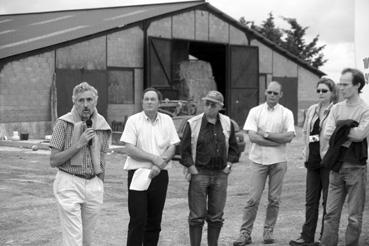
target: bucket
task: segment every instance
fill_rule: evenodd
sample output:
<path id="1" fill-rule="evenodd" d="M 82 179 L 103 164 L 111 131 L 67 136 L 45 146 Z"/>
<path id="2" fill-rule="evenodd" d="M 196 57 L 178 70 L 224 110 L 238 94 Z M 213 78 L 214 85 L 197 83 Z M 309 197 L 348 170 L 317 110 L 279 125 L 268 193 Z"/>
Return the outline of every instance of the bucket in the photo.
<path id="1" fill-rule="evenodd" d="M 28 140 L 29 136 L 29 134 L 27 133 L 20 133 L 20 140 Z"/>

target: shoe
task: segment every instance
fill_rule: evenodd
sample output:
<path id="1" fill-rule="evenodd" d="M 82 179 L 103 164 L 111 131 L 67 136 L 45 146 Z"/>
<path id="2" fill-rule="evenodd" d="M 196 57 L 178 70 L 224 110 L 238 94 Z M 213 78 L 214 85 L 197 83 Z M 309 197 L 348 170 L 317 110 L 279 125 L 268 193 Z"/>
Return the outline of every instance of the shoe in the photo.
<path id="1" fill-rule="evenodd" d="M 321 239 L 317 240 L 319 241 L 313 243 L 313 246 L 320 246 L 321 244 Z"/>
<path id="2" fill-rule="evenodd" d="M 252 243 L 252 241 L 251 237 L 247 232 L 243 231 L 242 230 L 237 240 L 233 242 L 233 246 L 244 246 Z"/>
<path id="3" fill-rule="evenodd" d="M 305 242 L 303 238 L 299 237 L 301 238 L 299 238 L 295 240 L 291 240 L 289 243 L 290 246 L 315 246 L 316 244 L 313 242 Z M 319 244 L 317 245 L 318 246 L 319 246 Z"/>
<path id="4" fill-rule="evenodd" d="M 267 230 L 263 233 L 264 244 L 272 244 L 276 241 L 275 240 L 273 237 L 273 233 L 271 231 Z"/>

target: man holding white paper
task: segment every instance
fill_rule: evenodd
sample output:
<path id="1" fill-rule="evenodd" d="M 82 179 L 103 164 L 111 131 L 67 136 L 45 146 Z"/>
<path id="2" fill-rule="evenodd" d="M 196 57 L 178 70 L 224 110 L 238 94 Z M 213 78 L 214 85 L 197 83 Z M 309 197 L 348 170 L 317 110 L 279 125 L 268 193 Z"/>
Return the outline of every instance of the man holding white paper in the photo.
<path id="1" fill-rule="evenodd" d="M 157 245 L 161 228 L 161 224 L 162 214 L 165 202 L 168 183 L 168 165 L 175 152 L 175 145 L 180 142 L 172 119 L 167 115 L 158 112 L 159 105 L 161 100 L 161 93 L 154 88 L 147 88 L 143 93 L 143 99 L 142 101 L 143 111 L 129 117 L 126 123 L 124 131 L 121 137 L 120 141 L 125 143 L 126 151 L 128 156 L 123 169 L 128 170 L 128 207 L 130 218 L 128 229 L 127 246 L 152 245 Z M 145 184 L 149 186 L 146 190 Z"/>

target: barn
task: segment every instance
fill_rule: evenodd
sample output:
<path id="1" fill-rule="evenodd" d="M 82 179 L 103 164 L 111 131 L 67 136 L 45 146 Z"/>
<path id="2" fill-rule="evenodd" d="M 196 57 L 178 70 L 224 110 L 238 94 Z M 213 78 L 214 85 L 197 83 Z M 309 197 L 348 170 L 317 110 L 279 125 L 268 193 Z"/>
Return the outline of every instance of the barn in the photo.
<path id="1" fill-rule="evenodd" d="M 60 116 L 69 111 L 72 105 L 71 96 L 73 86 L 82 81 L 87 81 L 98 89 L 99 95 L 98 110 L 117 131 L 128 116 L 141 110 L 142 90 L 147 87 L 155 87 L 161 90 L 165 98 L 173 100 L 192 100 L 197 104 L 202 104 L 200 98 L 210 89 L 217 89 L 225 95 L 225 112 L 242 125 L 250 108 L 264 101 L 263 93 L 267 83 L 275 79 L 283 85 L 284 95 L 281 102 L 294 112 L 296 123 L 300 123 L 303 117 L 302 113 L 314 100 L 314 84 L 325 73 L 316 69 L 232 18 L 205 1 L 182 2 L 49 12 L 6 15 L 0 15 L 0 128 L 7 136 L 11 136 L 13 131 L 28 132 L 31 138 L 39 138 L 51 133 L 56 114 Z"/>

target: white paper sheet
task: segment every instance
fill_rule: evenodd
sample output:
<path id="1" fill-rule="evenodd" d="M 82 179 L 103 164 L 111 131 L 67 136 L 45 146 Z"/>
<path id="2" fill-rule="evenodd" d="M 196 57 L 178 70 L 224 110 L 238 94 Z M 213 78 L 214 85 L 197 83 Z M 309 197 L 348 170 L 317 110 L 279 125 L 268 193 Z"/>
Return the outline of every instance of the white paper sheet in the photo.
<path id="1" fill-rule="evenodd" d="M 151 171 L 151 169 L 143 168 L 138 168 L 134 173 L 130 186 L 130 190 L 142 191 L 147 190 L 150 184 L 151 180 L 151 178 L 149 178 L 149 175 Z"/>

